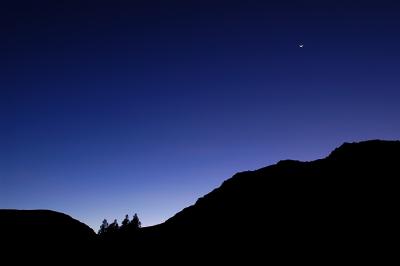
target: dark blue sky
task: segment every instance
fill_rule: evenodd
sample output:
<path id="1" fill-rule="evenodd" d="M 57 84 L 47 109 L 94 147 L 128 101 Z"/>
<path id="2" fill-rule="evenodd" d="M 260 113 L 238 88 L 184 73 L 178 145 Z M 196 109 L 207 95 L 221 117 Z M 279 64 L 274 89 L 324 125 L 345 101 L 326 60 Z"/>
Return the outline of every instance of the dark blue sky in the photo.
<path id="1" fill-rule="evenodd" d="M 0 6 L 0 97 L 0 208 L 51 209 L 65 212 L 97 229 L 103 217 L 112 220 L 137 211 L 144 225 L 159 223 L 210 191 L 235 172 L 256 169 L 283 159 L 311 160 L 323 157 L 342 142 L 379 138 L 400 139 L 400 4 L 396 1 L 113 1 L 11 1 Z"/>

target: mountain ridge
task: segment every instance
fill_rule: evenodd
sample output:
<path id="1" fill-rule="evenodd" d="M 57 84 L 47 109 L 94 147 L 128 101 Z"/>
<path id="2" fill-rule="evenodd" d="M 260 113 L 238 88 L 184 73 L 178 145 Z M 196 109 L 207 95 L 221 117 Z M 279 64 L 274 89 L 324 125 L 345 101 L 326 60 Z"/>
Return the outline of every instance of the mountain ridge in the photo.
<path id="1" fill-rule="evenodd" d="M 356 157 L 354 156 L 364 157 L 365 154 L 369 153 L 365 151 L 373 146 L 375 151 L 381 151 L 390 146 L 395 146 L 400 147 L 400 141 L 384 140 L 374 139 L 376 140 L 371 140 L 359 142 L 345 142 L 341 145 L 333 150 L 329 155 L 324 158 L 311 161 L 301 161 L 290 159 L 281 160 L 274 164 L 254 170 L 249 170 L 237 173 L 223 182 L 219 187 L 212 190 L 212 191 L 201 197 L 192 205 L 185 208 L 180 212 L 179 212 L 165 221 L 167 222 L 172 219 L 177 215 L 179 216 L 181 212 L 196 205 L 197 204 L 203 202 L 205 198 L 219 191 L 227 186 L 231 183 L 236 182 L 240 179 L 245 179 L 254 174 L 278 167 L 284 168 L 299 167 L 315 163 L 318 163 L 324 160 L 339 160 L 343 159 L 347 160 Z"/>
<path id="2" fill-rule="evenodd" d="M 108 246 L 108 254 L 117 254 L 125 258 L 134 250 L 143 257 L 150 251 L 159 254 L 170 254 L 175 258 L 179 257 L 177 251 L 190 256 L 202 256 L 207 259 L 216 254 L 220 257 L 228 256 L 232 258 L 247 257 L 262 258 L 266 251 L 271 258 L 293 257 L 298 259 L 327 258 L 343 259 L 347 256 L 379 259 L 383 254 L 394 249 L 385 238 L 391 235 L 396 225 L 395 214 L 398 190 L 397 180 L 400 176 L 400 141 L 371 140 L 362 142 L 345 143 L 335 149 L 326 158 L 310 161 L 282 160 L 275 164 L 255 170 L 237 173 L 209 193 L 198 199 L 194 204 L 183 209 L 163 223 L 135 231 L 126 230 L 110 238 L 96 240 L 97 246 L 104 242 Z"/>

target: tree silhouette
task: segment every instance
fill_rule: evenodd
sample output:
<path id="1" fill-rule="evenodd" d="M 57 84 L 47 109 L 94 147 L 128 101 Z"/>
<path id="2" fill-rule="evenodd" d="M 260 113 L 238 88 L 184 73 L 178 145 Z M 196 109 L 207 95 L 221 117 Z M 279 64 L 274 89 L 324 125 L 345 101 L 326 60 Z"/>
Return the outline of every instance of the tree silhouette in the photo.
<path id="1" fill-rule="evenodd" d="M 116 218 L 113 222 L 114 223 L 108 224 L 108 223 L 106 219 L 104 219 L 101 226 L 100 225 L 100 229 L 98 232 L 99 235 L 103 235 L 106 237 L 110 237 L 118 235 L 120 230 L 124 231 L 126 230 L 130 231 L 130 230 L 134 231 L 140 228 L 141 227 L 141 223 L 137 214 L 135 213 L 133 216 L 132 221 L 129 220 L 129 216 L 125 214 L 125 219 L 122 221 L 121 226 L 119 226 Z"/>
<path id="2" fill-rule="evenodd" d="M 108 230 L 106 230 L 110 233 L 114 233 L 118 231 L 119 227 L 117 220 L 116 218 L 113 223 L 112 223 L 108 226 Z"/>
<path id="3" fill-rule="evenodd" d="M 135 213 L 130 224 L 132 228 L 137 229 L 141 227 L 141 223 L 138 217 L 137 213 Z"/>
<path id="4" fill-rule="evenodd" d="M 98 232 L 99 235 L 104 235 L 108 230 L 109 225 L 106 219 L 104 219 L 102 223 Z"/>
<path id="5" fill-rule="evenodd" d="M 121 228 L 125 228 L 130 222 L 128 214 L 125 216 L 125 218 L 122 222 Z"/>

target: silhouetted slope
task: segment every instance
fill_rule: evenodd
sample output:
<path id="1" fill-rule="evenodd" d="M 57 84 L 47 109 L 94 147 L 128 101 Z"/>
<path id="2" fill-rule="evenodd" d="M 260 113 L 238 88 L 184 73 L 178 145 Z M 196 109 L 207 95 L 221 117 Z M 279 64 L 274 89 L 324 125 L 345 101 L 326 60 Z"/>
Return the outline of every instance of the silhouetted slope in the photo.
<path id="1" fill-rule="evenodd" d="M 2 241 L 10 246 L 16 246 L 20 249 L 33 249 L 40 246 L 44 248 L 53 248 L 70 243 L 76 246 L 90 244 L 97 237 L 92 229 L 86 225 L 76 220 L 65 214 L 48 210 L 0 210 L 0 233 Z"/>
<path id="2" fill-rule="evenodd" d="M 400 141 L 368 141 L 357 143 L 346 143 L 332 152 L 327 158 L 310 162 L 303 162 L 288 160 L 258 170 L 239 173 L 226 181 L 218 188 L 201 198 L 193 205 L 178 213 L 163 224 L 142 230 L 142 242 L 153 248 L 156 243 L 163 251 L 186 250 L 194 255 L 205 256 L 212 253 L 228 250 L 227 256 L 233 257 L 242 255 L 279 257 L 308 258 L 319 256 L 336 258 L 349 255 L 369 257 L 378 252 L 388 252 L 394 248 L 385 239 L 393 234 L 396 219 L 398 186 L 397 181 L 400 176 Z"/>
<path id="3" fill-rule="evenodd" d="M 226 225 L 233 224 L 237 220 L 242 227 L 247 227 L 249 223 L 258 221 L 248 221 L 249 217 L 242 217 L 246 220 L 233 218 L 249 208 L 257 206 L 261 209 L 276 204 L 288 203 L 293 204 L 298 200 L 302 201 L 314 196 L 307 204 L 312 206 L 316 204 L 313 200 L 323 199 L 327 200 L 336 199 L 336 203 L 343 201 L 345 196 L 349 200 L 362 195 L 366 200 L 370 195 L 364 189 L 368 187 L 374 191 L 383 184 L 385 190 L 392 190 L 388 185 L 393 183 L 399 176 L 400 170 L 400 141 L 369 141 L 358 143 L 346 143 L 336 149 L 326 159 L 309 162 L 302 162 L 290 160 L 281 161 L 277 164 L 254 171 L 248 171 L 239 173 L 227 180 L 218 188 L 198 200 L 196 204 L 181 211 L 164 223 L 170 225 L 179 224 L 187 226 L 199 224 L 203 227 L 210 221 L 213 228 L 220 219 L 226 220 L 221 224 Z M 258 211 L 255 216 L 260 216 Z"/>

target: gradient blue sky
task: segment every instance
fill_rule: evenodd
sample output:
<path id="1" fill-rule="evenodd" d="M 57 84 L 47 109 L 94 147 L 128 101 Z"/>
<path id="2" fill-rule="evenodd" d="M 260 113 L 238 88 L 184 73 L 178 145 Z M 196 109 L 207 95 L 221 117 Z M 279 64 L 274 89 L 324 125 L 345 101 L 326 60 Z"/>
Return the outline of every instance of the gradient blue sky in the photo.
<path id="1" fill-rule="evenodd" d="M 103 218 L 121 220 L 125 214 L 137 212 L 144 225 L 152 225 L 163 221 L 216 187 L 236 172 L 255 169 L 286 159 L 312 160 L 326 156 L 331 150 L 345 141 L 400 138 L 400 4 L 396 1 L 114 1 L 8 1 L 0 6 L 0 83 L 0 208 L 51 209 L 67 213 L 97 230 Z"/>

